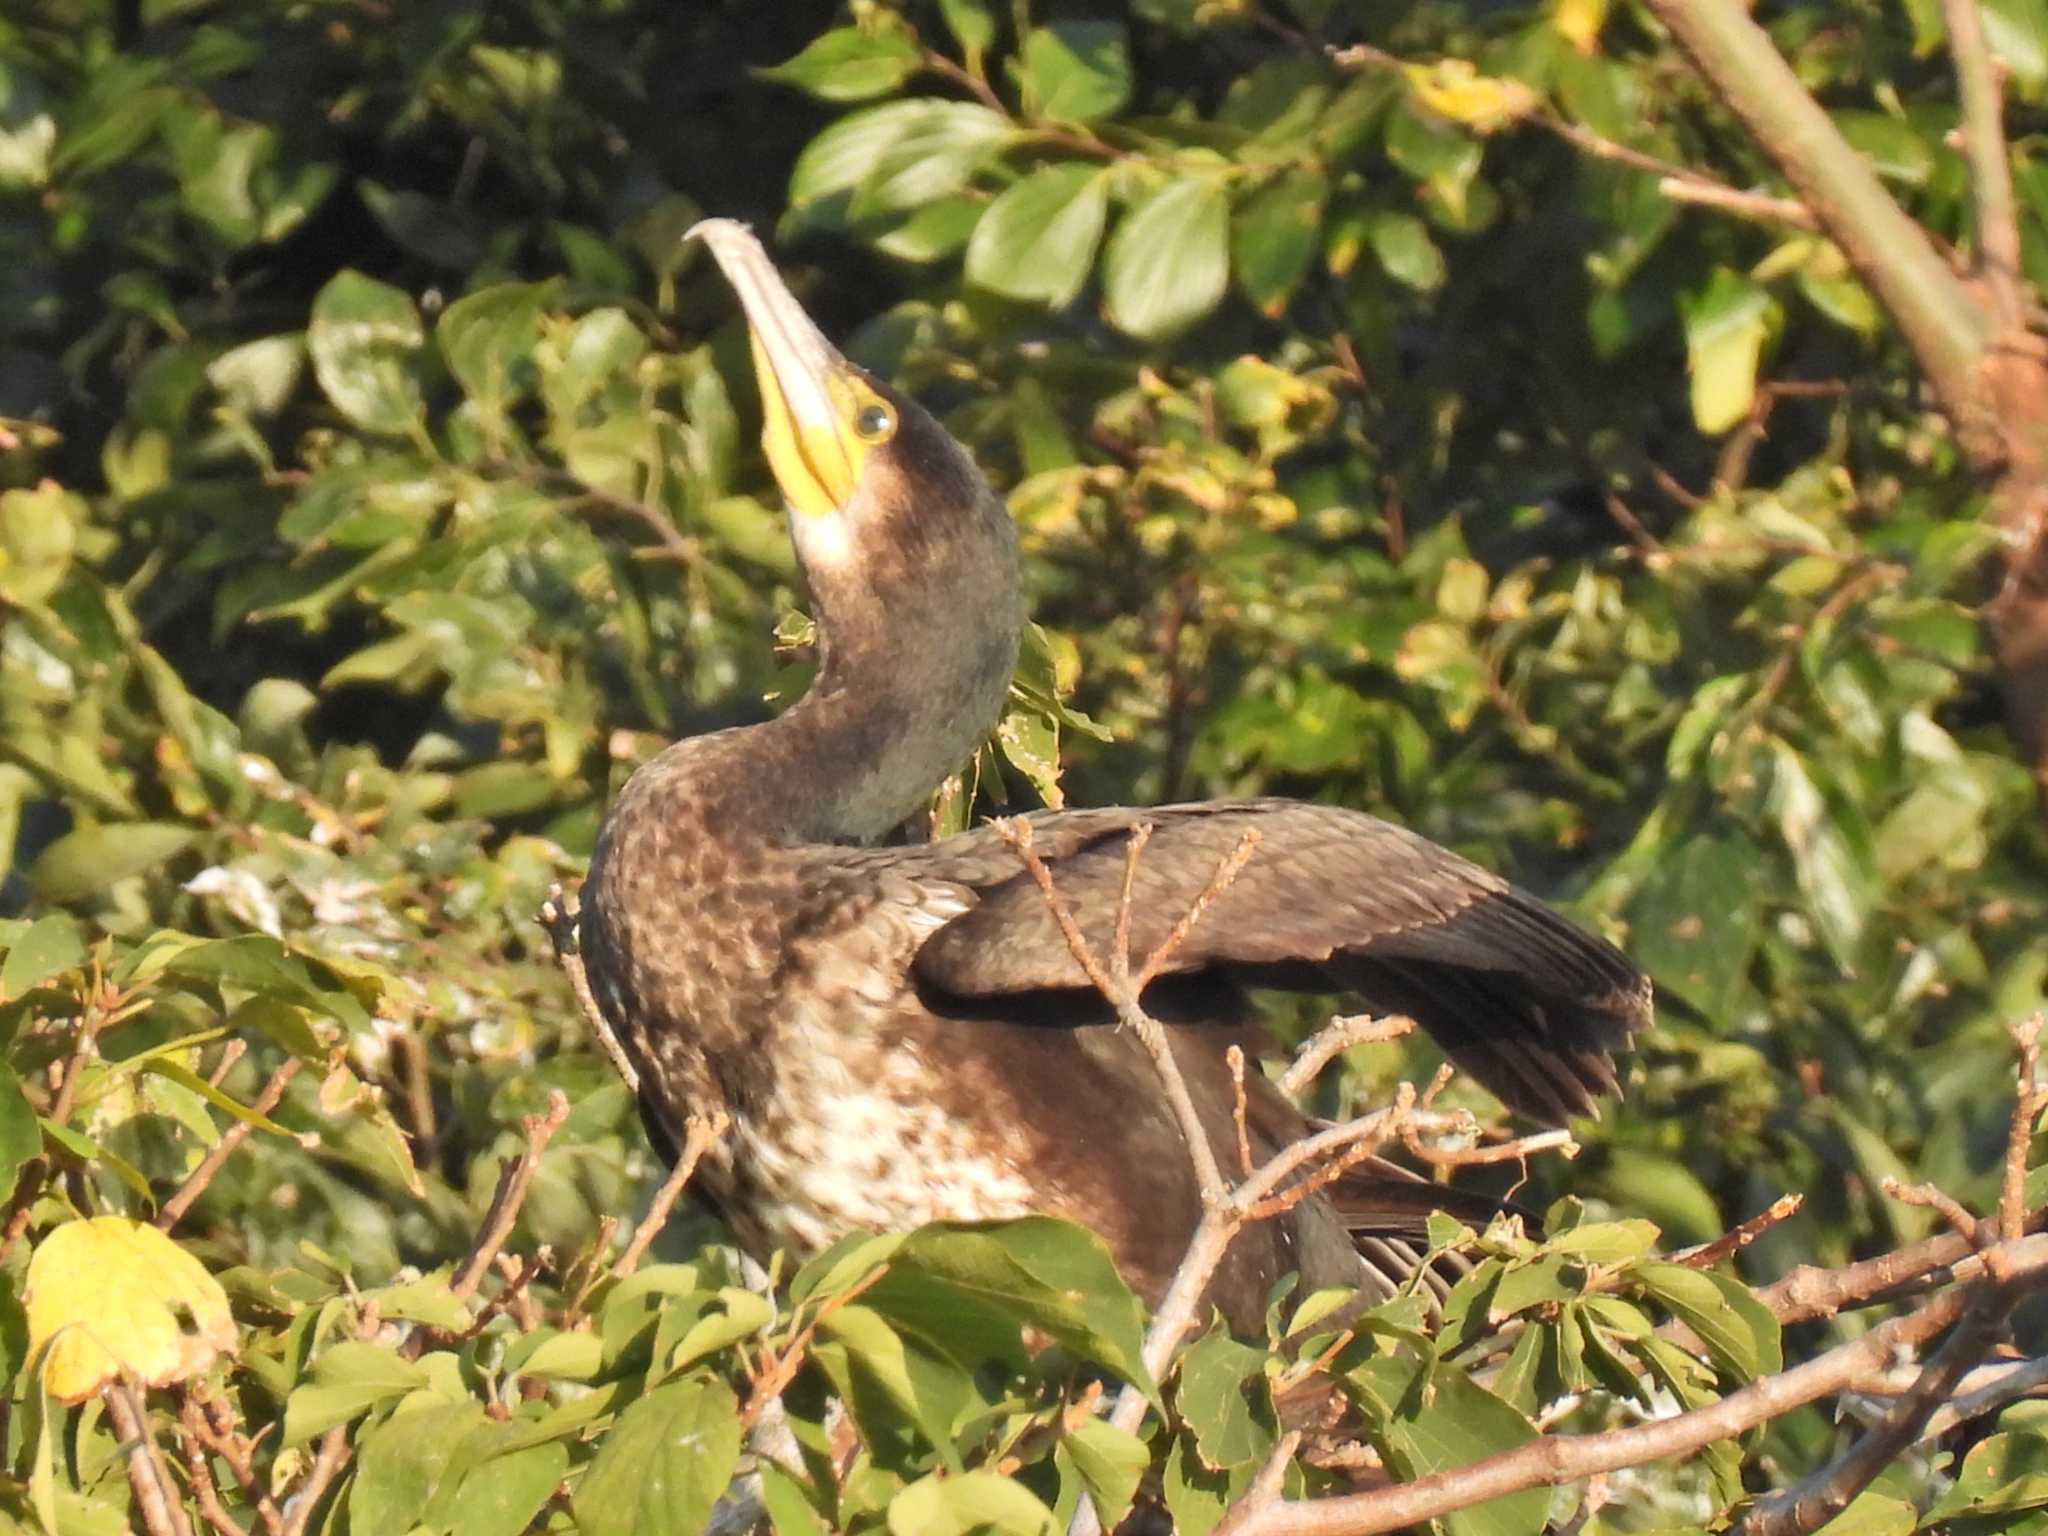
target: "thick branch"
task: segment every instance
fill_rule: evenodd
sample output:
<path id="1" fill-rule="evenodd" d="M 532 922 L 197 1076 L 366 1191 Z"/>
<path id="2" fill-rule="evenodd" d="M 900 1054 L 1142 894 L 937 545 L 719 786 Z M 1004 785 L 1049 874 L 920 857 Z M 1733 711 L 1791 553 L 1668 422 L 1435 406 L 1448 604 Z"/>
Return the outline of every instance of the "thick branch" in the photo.
<path id="1" fill-rule="evenodd" d="M 1972 459 L 1981 464 L 1997 462 L 1999 434 L 1980 403 L 1978 368 L 1989 346 L 1990 321 L 1917 224 L 1894 203 L 1867 162 L 1848 144 L 1778 52 L 1767 34 L 1735 0 L 1648 0 L 1649 7 L 1671 32 L 1718 97 L 1734 111 L 1892 317 Z"/>
<path id="2" fill-rule="evenodd" d="M 1734 1528 L 1734 1536 L 1807 1536 L 1838 1514 L 1922 1435 L 1928 1422 L 1964 1376 L 1978 1364 L 1994 1341 L 2016 1293 L 1993 1286 L 1986 1290 L 1906 1393 L 1894 1401 L 1887 1413 L 1844 1454 L 1795 1485 L 1755 1501 Z"/>

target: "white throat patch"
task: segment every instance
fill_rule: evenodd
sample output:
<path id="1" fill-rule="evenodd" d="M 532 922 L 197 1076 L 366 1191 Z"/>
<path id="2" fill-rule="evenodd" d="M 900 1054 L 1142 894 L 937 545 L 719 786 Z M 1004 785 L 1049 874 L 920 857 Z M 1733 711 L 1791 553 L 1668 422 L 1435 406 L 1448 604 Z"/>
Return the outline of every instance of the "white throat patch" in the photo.
<path id="1" fill-rule="evenodd" d="M 793 510 L 789 514 L 792 539 L 803 562 L 814 567 L 833 570 L 844 569 L 851 561 L 853 550 L 852 532 L 842 513 L 808 514 Z"/>

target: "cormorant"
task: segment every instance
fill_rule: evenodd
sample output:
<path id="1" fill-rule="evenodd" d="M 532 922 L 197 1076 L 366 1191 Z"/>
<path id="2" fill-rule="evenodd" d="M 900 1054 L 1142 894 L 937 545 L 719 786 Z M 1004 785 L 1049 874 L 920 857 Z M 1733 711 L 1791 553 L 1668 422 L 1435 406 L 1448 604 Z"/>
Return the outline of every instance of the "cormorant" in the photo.
<path id="1" fill-rule="evenodd" d="M 963 448 L 918 404 L 842 357 L 802 309 L 744 225 L 712 219 L 696 227 L 742 303 L 764 404 L 764 443 L 815 609 L 819 665 L 810 691 L 777 719 L 679 741 L 634 772 L 602 825 L 583 897 L 578 941 L 595 997 L 640 1079 L 643 1114 L 671 1146 L 689 1113 L 723 1106 L 732 1123 L 698 1168 L 697 1183 L 746 1249 L 811 1254 L 847 1231 L 1046 1212 L 1100 1233 L 1133 1289 L 1157 1303 L 1201 1214 L 1196 1178 L 1151 1060 L 1089 983 L 1015 851 L 988 826 L 920 846 L 869 845 L 913 814 L 986 737 L 1003 707 L 1023 621 L 1014 530 L 1005 508 Z M 1344 991 L 1409 1015 L 1513 1110 L 1556 1123 L 1616 1088 L 1611 1054 L 1650 1021 L 1650 982 L 1629 960 L 1498 877 L 1408 831 L 1354 811 L 1276 799 L 1033 814 L 1032 841 L 1099 954 L 1108 952 L 1133 827 L 1154 829 L 1137 868 L 1131 954 L 1148 955 L 1251 827 L 1257 848 L 1147 991 L 1224 1167 L 1235 1166 L 1234 1088 L 1225 1050 L 1253 1030 L 1248 987 Z M 1460 1207 L 1456 1193 L 1377 1162 L 1237 1239 L 1208 1296 L 1238 1328 L 1256 1328 L 1271 1284 L 1292 1270 L 1312 1286 L 1397 1280 L 1431 1208 Z M 1309 1122 L 1255 1069 L 1248 1074 L 1253 1151 L 1262 1156 L 1304 1133 Z"/>

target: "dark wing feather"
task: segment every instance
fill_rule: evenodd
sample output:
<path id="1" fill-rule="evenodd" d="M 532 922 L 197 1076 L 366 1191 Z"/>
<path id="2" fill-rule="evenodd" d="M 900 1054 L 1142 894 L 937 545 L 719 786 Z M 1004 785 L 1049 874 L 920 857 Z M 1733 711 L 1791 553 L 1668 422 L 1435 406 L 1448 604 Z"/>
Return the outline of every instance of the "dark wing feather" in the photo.
<path id="1" fill-rule="evenodd" d="M 1154 951 L 1248 832 L 1258 837 L 1251 857 L 1170 958 L 1169 973 L 1222 968 L 1255 985 L 1355 991 L 1380 1008 L 1410 1014 L 1458 1062 L 1516 1110 L 1550 1122 L 1587 1112 L 1615 1085 L 1611 1055 L 1650 1021 L 1650 983 L 1625 956 L 1498 877 L 1412 833 L 1358 812 L 1286 801 L 1249 801 L 1131 810 L 1045 813 L 1031 818 L 1035 845 L 1093 949 L 1106 958 L 1113 940 L 1130 829 L 1142 820 L 1154 826 L 1133 885 L 1131 947 L 1134 966 Z M 985 830 L 918 850 L 891 849 L 974 891 L 975 905 L 933 933 L 916 956 L 919 982 L 963 998 L 1088 987 L 1087 979 L 1015 854 Z"/>

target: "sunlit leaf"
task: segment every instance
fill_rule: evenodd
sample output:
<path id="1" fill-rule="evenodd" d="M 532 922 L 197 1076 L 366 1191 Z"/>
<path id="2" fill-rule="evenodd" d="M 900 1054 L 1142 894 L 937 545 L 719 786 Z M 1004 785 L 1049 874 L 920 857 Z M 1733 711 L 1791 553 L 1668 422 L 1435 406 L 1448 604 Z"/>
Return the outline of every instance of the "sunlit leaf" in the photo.
<path id="1" fill-rule="evenodd" d="M 221 1353 L 235 1351 L 239 1335 L 220 1286 L 199 1262 L 152 1226 L 121 1217 L 105 1216 L 63 1223 L 38 1243 L 31 1255 L 23 1292 L 31 1354 L 42 1359 L 42 1379 L 53 1397 L 75 1404 L 126 1373 L 154 1387 L 188 1379 L 207 1370 Z"/>

